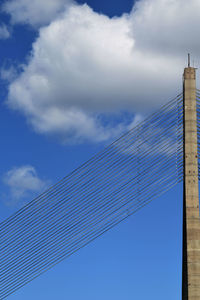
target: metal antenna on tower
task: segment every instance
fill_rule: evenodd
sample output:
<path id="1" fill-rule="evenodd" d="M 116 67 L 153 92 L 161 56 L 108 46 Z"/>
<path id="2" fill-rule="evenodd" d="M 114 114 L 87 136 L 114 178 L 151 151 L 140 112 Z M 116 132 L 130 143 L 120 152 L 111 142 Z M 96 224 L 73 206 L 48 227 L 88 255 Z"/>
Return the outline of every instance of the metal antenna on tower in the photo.
<path id="1" fill-rule="evenodd" d="M 188 69 L 190 66 L 190 53 L 188 53 Z"/>

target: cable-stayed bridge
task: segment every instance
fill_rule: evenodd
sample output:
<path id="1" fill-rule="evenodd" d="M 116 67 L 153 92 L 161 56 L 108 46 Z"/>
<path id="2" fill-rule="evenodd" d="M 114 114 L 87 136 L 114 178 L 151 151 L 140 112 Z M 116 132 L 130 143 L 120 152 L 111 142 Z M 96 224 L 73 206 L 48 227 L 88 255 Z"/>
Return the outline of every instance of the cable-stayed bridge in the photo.
<path id="1" fill-rule="evenodd" d="M 183 299 L 195 300 L 200 298 L 198 283 L 200 276 L 200 235 L 199 206 L 195 201 L 195 197 L 198 192 L 198 173 L 199 166 L 197 153 L 200 149 L 200 90 L 196 89 L 195 82 L 195 69 L 189 66 L 185 70 L 184 85 L 183 92 L 168 102 L 158 110 L 114 142 L 21 209 L 0 224 L 0 300 L 5 298 L 61 261 L 65 259 L 103 234 L 173 187 L 179 182 L 183 182 L 184 194 L 184 214 L 183 231 L 184 235 L 183 248 Z"/>

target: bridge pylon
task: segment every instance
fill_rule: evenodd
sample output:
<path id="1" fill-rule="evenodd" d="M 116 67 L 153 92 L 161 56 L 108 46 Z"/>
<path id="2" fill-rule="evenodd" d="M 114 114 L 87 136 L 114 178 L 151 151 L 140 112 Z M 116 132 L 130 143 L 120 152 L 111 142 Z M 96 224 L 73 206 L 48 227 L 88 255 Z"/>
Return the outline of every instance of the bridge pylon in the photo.
<path id="1" fill-rule="evenodd" d="M 183 81 L 183 92 L 184 98 L 183 102 L 184 122 L 183 120 L 184 128 L 184 188 L 183 211 L 183 263 L 182 286 L 182 300 L 200 300 L 200 226 L 199 203 L 198 169 L 197 120 L 196 97 L 196 69 L 190 66 L 190 58 L 188 61 L 188 67 L 184 69 Z"/>

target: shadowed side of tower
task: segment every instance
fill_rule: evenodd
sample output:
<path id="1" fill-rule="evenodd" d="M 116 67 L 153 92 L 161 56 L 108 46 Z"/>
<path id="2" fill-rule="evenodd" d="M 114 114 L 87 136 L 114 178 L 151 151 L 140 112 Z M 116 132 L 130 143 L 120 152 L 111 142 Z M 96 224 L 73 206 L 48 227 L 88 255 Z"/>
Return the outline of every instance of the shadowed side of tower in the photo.
<path id="1" fill-rule="evenodd" d="M 184 71 L 184 122 L 184 188 L 183 211 L 183 269 L 182 292 L 182 300 L 200 300 L 200 227 L 199 204 L 198 170 L 198 161 L 197 138 L 197 122 L 196 99 L 196 69 L 191 67 L 189 62 L 188 67 Z"/>

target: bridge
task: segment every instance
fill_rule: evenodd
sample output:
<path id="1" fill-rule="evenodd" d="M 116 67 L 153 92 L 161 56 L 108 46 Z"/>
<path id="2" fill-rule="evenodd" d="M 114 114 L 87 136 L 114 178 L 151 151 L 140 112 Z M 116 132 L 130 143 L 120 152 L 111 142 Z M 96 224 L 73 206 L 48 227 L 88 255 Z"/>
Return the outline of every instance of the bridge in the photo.
<path id="1" fill-rule="evenodd" d="M 200 148 L 200 91 L 196 87 L 196 69 L 191 67 L 188 61 L 188 66 L 184 71 L 183 91 L 114 142 L 65 177 L 0 224 L 0 258 L 1 262 L 0 277 L 0 299 L 4 299 L 34 279 L 94 240 L 141 209 L 179 183 L 183 182 L 183 251 L 182 300 L 200 300 L 200 228 L 199 205 L 199 189 L 198 185 L 200 162 L 198 155 Z"/>

